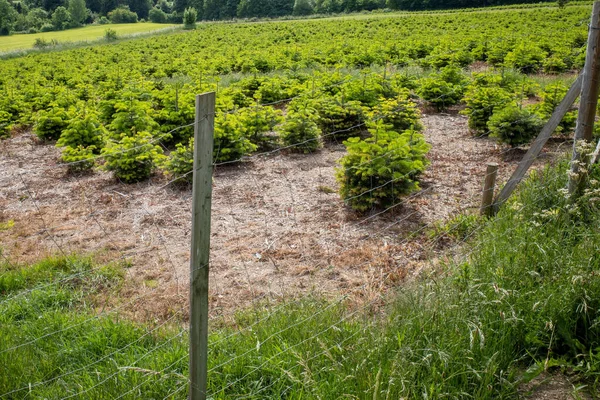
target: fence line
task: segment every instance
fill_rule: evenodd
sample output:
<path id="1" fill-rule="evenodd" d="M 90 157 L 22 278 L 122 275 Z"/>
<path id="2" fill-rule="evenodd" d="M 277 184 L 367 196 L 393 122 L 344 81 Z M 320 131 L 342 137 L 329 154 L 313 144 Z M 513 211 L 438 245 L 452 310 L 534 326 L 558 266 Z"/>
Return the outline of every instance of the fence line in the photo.
<path id="1" fill-rule="evenodd" d="M 145 332 L 141 337 L 77 369 L 65 372 L 48 380 L 40 382 L 34 382 L 27 386 L 0 395 L 2 397 L 34 388 L 46 385 L 94 366 L 131 347 L 157 332 L 182 318 L 183 310 L 178 311 L 152 329 Z M 366 302 L 336 322 L 331 323 L 328 327 L 301 341 L 290 345 L 276 354 L 265 360 L 259 366 L 249 366 L 253 369 L 210 395 L 215 395 L 219 392 L 224 392 L 269 363 L 272 359 L 289 350 L 308 342 L 319 338 L 319 336 L 361 313 L 386 297 L 382 292 L 376 298 Z M 43 335 L 24 343 L 2 350 L 0 354 L 14 351 L 26 346 L 30 346 L 41 340 L 49 337 L 83 325 L 107 315 L 114 314 L 154 294 L 158 290 L 151 290 L 143 294 L 137 296 L 126 303 L 99 313 L 83 321 Z M 43 227 L 40 232 L 44 234 L 47 240 L 52 242 L 63 256 L 68 257 L 69 252 L 65 251 L 52 232 L 56 228 L 49 227 L 44 219 L 38 198 L 27 184 L 23 176 L 33 170 L 22 170 L 12 176 L 18 175 L 36 210 Z M 345 229 L 356 229 L 396 208 L 437 189 L 440 185 L 433 185 L 399 199 L 395 199 L 393 204 L 385 209 L 377 211 L 358 221 L 345 225 Z M 368 288 L 369 282 L 333 300 L 324 308 L 318 310 L 310 316 L 262 339 L 261 343 L 271 341 L 281 334 L 313 319 L 347 300 L 355 293 Z M 33 288 L 22 290 L 16 294 L 1 300 L 0 305 L 13 301 L 18 298 L 48 287 L 60 284 L 96 271 L 102 267 L 98 266 L 91 269 L 73 274 L 47 284 L 43 284 Z M 139 205 L 144 214 L 152 219 L 152 228 L 156 230 L 160 242 L 166 255 L 167 261 L 172 269 L 176 280 L 176 285 L 179 293 L 179 283 L 176 264 L 172 257 L 163 234 L 154 217 L 144 202 L 140 201 Z M 213 346 L 220 343 L 229 341 L 246 332 L 251 331 L 253 327 L 265 321 L 287 305 L 284 294 L 283 304 L 270 308 L 266 315 L 247 325 L 237 331 L 209 344 Z M 282 151 L 301 146 L 315 139 L 300 143 L 246 156 L 234 161 L 217 163 L 213 162 L 214 167 L 245 161 L 250 161 L 259 157 L 266 157 Z M 96 216 L 96 211 L 79 177 L 76 177 L 76 183 L 82 189 L 84 200 L 90 213 L 83 217 L 90 218 L 106 236 L 110 236 L 109 232 Z M 159 376 L 184 360 L 186 355 L 160 370 L 148 373 L 148 377 L 127 391 L 119 395 L 118 399 L 128 396 L 153 379 L 153 376 Z M 365 242 L 400 224 L 419 212 L 413 211 L 393 221 L 389 224 L 375 232 L 371 232 L 359 241 Z M 264 219 L 264 236 L 268 238 L 275 235 L 268 246 L 267 251 L 276 243 L 290 233 L 289 229 L 277 235 L 270 229 L 269 216 L 265 213 L 260 214 Z M 62 399 L 67 399 L 83 395 L 99 387 L 122 372 L 125 368 L 119 367 L 115 372 L 104 377 L 98 382 L 82 391 L 70 394 Z M 301 224 L 296 217 L 296 201 L 294 195 L 295 189 L 287 174 L 282 174 L 282 180 L 287 185 L 293 211 L 291 228 Z M 129 367 L 132 367 L 168 343 L 183 337 L 188 332 L 183 328 L 178 333 L 135 360 Z M 391 185 L 416 171 L 412 170 L 399 178 L 392 179 L 351 197 L 347 201 L 369 195 L 378 189 Z M 414 236 L 436 226 L 437 221 L 432 221 L 411 232 L 411 236 L 394 244 L 398 246 L 412 242 Z M 210 372 L 214 372 L 259 349 L 252 349 L 234 356 L 210 368 Z M 145 193 L 141 193 L 127 196 L 135 200 L 139 200 L 145 196 L 161 191 L 174 182 L 189 174 L 186 174 L 170 181 L 165 185 Z M 457 242 L 453 248 L 444 250 L 451 254 L 458 248 L 462 247 L 485 225 L 482 225 L 472 231 L 462 240 Z M 252 297 L 252 302 L 256 308 L 257 295 L 252 284 L 248 268 L 249 261 L 243 259 L 241 263 L 244 268 L 249 287 L 253 290 Z M 440 234 L 428 241 L 421 247 L 426 251 L 435 251 L 435 248 L 444 237 Z M 336 134 L 353 131 L 367 125 L 366 121 L 353 127 L 323 134 L 321 137 L 335 137 Z M 195 125 L 193 123 L 180 126 L 151 140 L 152 144 L 157 143 L 162 145 L 162 140 L 168 135 L 178 130 Z M 251 174 L 251 178 L 257 193 L 262 197 L 262 201 L 266 203 L 265 193 L 261 188 L 255 175 Z M 85 161 L 85 160 L 68 163 L 63 163 L 43 169 L 45 171 L 71 166 Z M 190 382 L 186 382 L 167 395 L 165 399 L 175 395 L 185 389 Z M 266 106 L 280 104 L 287 102 L 308 94 L 307 93 L 272 103 L 260 104 Z M 354 168 L 371 163 L 376 159 L 383 158 L 394 152 L 390 150 L 367 162 L 349 168 Z M 330 347 L 340 346 L 357 335 L 359 331 Z M 465 212 L 474 206 L 470 201 L 466 201 L 467 205 L 459 209 L 458 213 Z M 457 221 L 453 224 L 446 226 L 446 234 L 456 227 L 461 223 Z M 548 193 L 527 206 L 533 206 L 552 194 Z M 467 258 L 471 256 L 481 244 L 461 256 Z M 382 279 L 385 283 L 396 270 L 385 273 Z M 9 258 L 0 250 L 1 257 L 14 268 Z M 326 349 L 321 352 L 311 356 L 311 360 L 326 354 Z M 370 264 L 374 260 L 368 260 L 363 263 L 357 264 L 355 268 Z M 407 255 L 403 252 L 398 252 L 398 256 L 410 261 Z M 261 388 L 259 393 L 276 384 L 275 380 L 268 386 Z M 279 162 L 289 166 L 289 159 L 279 159 Z M 122 250 L 119 260 L 124 260 L 128 257 Z M 280 285 L 285 288 L 283 276 L 279 274 Z M 501 155 L 513 150 L 507 149 L 496 155 Z M 100 159 L 103 155 L 94 156 L 94 161 Z M 339 86 L 345 82 L 340 82 L 330 87 Z M 380 116 L 373 119 L 376 121 L 384 117 Z M 130 149 L 120 152 L 125 153 L 135 149 Z M 320 168 L 319 179 L 323 180 Z M 352 247 L 356 243 L 350 243 L 347 247 Z M 478 192 L 472 199 L 479 197 Z M 234 110 L 225 114 L 238 112 Z M 238 244 L 242 238 L 237 238 Z M 317 161 L 311 160 L 315 165 Z M 320 261 L 315 267 L 321 265 Z M 485 136 L 488 132 L 479 136 Z M 230 205 L 232 212 L 234 207 Z"/>

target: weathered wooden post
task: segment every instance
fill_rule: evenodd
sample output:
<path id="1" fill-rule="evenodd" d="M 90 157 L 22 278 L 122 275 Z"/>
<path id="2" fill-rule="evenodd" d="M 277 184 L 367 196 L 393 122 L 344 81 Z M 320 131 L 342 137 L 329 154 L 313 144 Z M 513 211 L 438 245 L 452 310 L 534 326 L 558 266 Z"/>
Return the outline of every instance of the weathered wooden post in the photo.
<path id="1" fill-rule="evenodd" d="M 568 188 L 570 194 L 574 194 L 580 189 L 584 181 L 583 172 L 581 169 L 582 163 L 587 163 L 586 155 L 580 154 L 579 150 L 582 142 L 592 143 L 594 123 L 600 88 L 600 1 L 595 1 L 593 7 L 591 22 L 589 29 L 585 66 L 584 66 L 582 87 L 578 118 L 575 133 L 571 166 Z"/>
<path id="2" fill-rule="evenodd" d="M 480 210 L 481 215 L 486 216 L 491 216 L 494 210 L 493 203 L 494 194 L 495 188 L 498 169 L 499 165 L 496 163 L 488 163 L 487 166 L 481 205 Z"/>
<path id="3" fill-rule="evenodd" d="M 208 300 L 209 278 L 209 261 L 211 226 L 211 209 L 212 187 L 214 118 L 215 106 L 215 93 L 211 92 L 196 96 L 196 110 L 194 136 L 193 194 L 192 217 L 191 257 L 190 268 L 190 320 L 189 343 L 189 379 L 190 385 L 189 400 L 205 400 L 207 395 L 208 355 Z"/>

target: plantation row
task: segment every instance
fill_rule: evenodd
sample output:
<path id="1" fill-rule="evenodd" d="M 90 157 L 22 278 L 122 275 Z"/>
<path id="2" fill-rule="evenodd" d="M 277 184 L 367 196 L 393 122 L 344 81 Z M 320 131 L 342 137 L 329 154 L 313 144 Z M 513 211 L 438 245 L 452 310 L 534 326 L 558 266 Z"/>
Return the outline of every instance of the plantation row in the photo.
<path id="1" fill-rule="evenodd" d="M 555 72 L 581 67 L 583 61 L 588 7 L 577 6 L 558 12 L 550 9 L 427 16 L 266 24 L 210 25 L 197 32 L 56 53 L 38 54 L 0 63 L 0 83 L 5 96 L 0 98 L 0 135 L 31 126 L 40 138 L 63 148 L 62 159 L 73 169 L 92 169 L 98 161 L 124 182 L 137 182 L 150 176 L 158 167 L 176 178 L 188 177 L 192 167 L 193 95 L 212 90 L 218 92 L 215 128 L 215 163 L 235 162 L 253 153 L 285 146 L 292 151 L 314 152 L 324 140 L 347 140 L 348 155 L 342 159 L 338 174 L 342 196 L 357 211 L 387 206 L 401 195 L 417 188 L 419 174 L 425 169 L 428 146 L 424 141 L 415 100 L 419 98 L 440 110 L 464 102 L 471 130 L 477 135 L 492 135 L 513 146 L 529 142 L 560 101 L 567 88 L 559 84 L 542 89 L 524 74 L 542 69 Z M 464 68 L 476 60 L 497 66 L 499 72 L 466 74 Z M 427 71 L 423 76 L 391 71 L 412 63 Z M 522 108 L 522 100 L 539 95 L 541 103 Z M 569 114 L 559 129 L 566 132 L 572 128 L 574 116 Z M 216 76 L 234 71 L 254 72 L 249 76 Z M 417 24 L 431 27 L 425 35 L 418 34 Z M 345 72 L 341 67 L 361 67 L 360 72 Z M 259 73 L 274 70 L 284 70 L 267 76 Z"/>
<path id="2" fill-rule="evenodd" d="M 441 109 L 463 102 L 466 106 L 463 112 L 469 116 L 469 125 L 474 135 L 492 135 L 511 145 L 525 144 L 534 137 L 563 97 L 568 87 L 561 83 L 551 84 L 542 89 L 525 75 L 510 71 L 467 74 L 455 66 L 448 66 L 424 78 L 399 73 L 381 74 L 365 71 L 358 75 L 335 73 L 302 74 L 298 73 L 276 76 L 258 76 L 246 78 L 218 91 L 214 135 L 215 143 L 214 160 L 217 164 L 236 162 L 251 154 L 283 147 L 288 151 L 308 153 L 319 149 L 324 141 L 344 140 L 349 153 L 341 159 L 337 175 L 341 188 L 341 196 L 355 209 L 360 211 L 389 206 L 401 196 L 418 188 L 418 177 L 428 164 L 426 157 L 429 147 L 421 134 L 420 112 L 416 103 L 419 97 L 431 106 Z M 174 92 L 147 87 L 141 83 L 126 90 L 110 94 L 96 105 L 74 92 L 53 100 L 51 109 L 37 111 L 33 130 L 43 141 L 56 141 L 57 146 L 63 148 L 62 159 L 74 171 L 93 169 L 98 162 L 123 182 L 137 182 L 147 178 L 159 168 L 176 179 L 190 179 L 193 162 L 193 92 L 218 89 L 210 84 L 185 92 L 175 85 Z M 572 111 L 562 122 L 559 132 L 570 132 L 577 116 Z M 521 107 L 524 98 L 536 96 L 542 101 L 528 107 Z"/>
<path id="3" fill-rule="evenodd" d="M 529 9 L 453 14 L 396 16 L 361 19 L 283 22 L 252 24 L 202 24 L 197 31 L 162 36 L 109 45 L 82 48 L 58 53 L 37 54 L 0 63 L 0 91 L 5 95 L 0 102 L 0 111 L 10 112 L 12 120 L 32 116 L 27 103 L 35 103 L 50 90 L 86 90 L 91 99 L 100 100 L 109 92 L 141 79 L 154 86 L 167 85 L 165 79 L 187 77 L 198 87 L 210 77 L 236 73 L 268 72 L 278 70 L 297 70 L 307 68 L 363 67 L 391 65 L 398 67 L 413 64 L 436 69 L 451 64 L 466 66 L 477 61 L 518 69 L 524 72 L 560 72 L 582 67 L 590 6 L 577 5 L 563 9 Z M 13 102 L 24 104 L 10 107 Z"/>

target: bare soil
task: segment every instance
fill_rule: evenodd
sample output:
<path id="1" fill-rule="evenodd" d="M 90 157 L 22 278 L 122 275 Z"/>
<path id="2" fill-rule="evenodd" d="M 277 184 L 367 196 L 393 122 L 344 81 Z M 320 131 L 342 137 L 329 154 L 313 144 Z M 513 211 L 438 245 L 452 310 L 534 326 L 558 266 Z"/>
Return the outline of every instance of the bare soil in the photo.
<path id="1" fill-rule="evenodd" d="M 339 200 L 334 172 L 336 162 L 344 153 L 344 145 L 330 144 L 315 154 L 277 154 L 257 157 L 243 164 L 216 168 L 213 187 L 211 278 L 212 316 L 226 315 L 240 308 L 315 293 L 331 297 L 347 293 L 357 299 L 375 301 L 386 290 L 428 265 L 437 244 L 425 234 L 436 222 L 448 220 L 459 212 L 477 208 L 487 161 L 500 163 L 500 180 L 507 179 L 524 153 L 522 149 L 510 150 L 489 138 L 474 138 L 468 133 L 466 117 L 454 114 L 424 114 L 425 135 L 432 148 L 430 154 L 431 165 L 423 175 L 422 191 L 409 196 L 386 213 L 357 216 Z M 77 253 L 90 254 L 102 261 L 125 259 L 131 263 L 125 284 L 118 296 L 105 299 L 110 307 L 125 310 L 139 319 L 160 320 L 176 312 L 185 313 L 188 291 L 191 202 L 191 188 L 167 185 L 169 178 L 157 175 L 148 181 L 131 185 L 118 182 L 108 173 L 100 170 L 88 175 L 74 176 L 58 163 L 59 150 L 50 144 L 40 144 L 30 132 L 0 142 L 0 224 L 14 219 L 14 228 L 0 230 L 0 241 L 5 256 L 15 263 L 31 262 L 47 255 Z M 552 143 L 537 161 L 538 166 L 546 163 L 562 150 L 560 143 Z"/>
<path id="2" fill-rule="evenodd" d="M 586 385 L 577 382 L 573 382 L 571 378 L 565 374 L 549 372 L 544 372 L 537 378 L 520 388 L 520 391 L 524 398 L 531 400 L 591 400 L 592 398 L 588 393 Z"/>

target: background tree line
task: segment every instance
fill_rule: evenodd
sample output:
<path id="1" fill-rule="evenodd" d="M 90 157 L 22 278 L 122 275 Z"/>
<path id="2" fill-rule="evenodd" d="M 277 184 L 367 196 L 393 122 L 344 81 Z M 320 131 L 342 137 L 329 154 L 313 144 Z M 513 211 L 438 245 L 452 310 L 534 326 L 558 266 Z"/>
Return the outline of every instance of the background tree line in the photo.
<path id="1" fill-rule="evenodd" d="M 91 23 L 129 23 L 144 20 L 161 23 L 181 23 L 186 8 L 192 8 L 196 10 L 198 20 L 224 20 L 238 18 L 274 18 L 292 15 L 301 16 L 316 14 L 332 14 L 371 11 L 379 9 L 404 10 L 430 10 L 479 7 L 524 3 L 553 2 L 557 0 L 171 0 L 0 0 L 0 35 L 6 35 L 13 32 L 30 33 L 71 28 Z"/>

